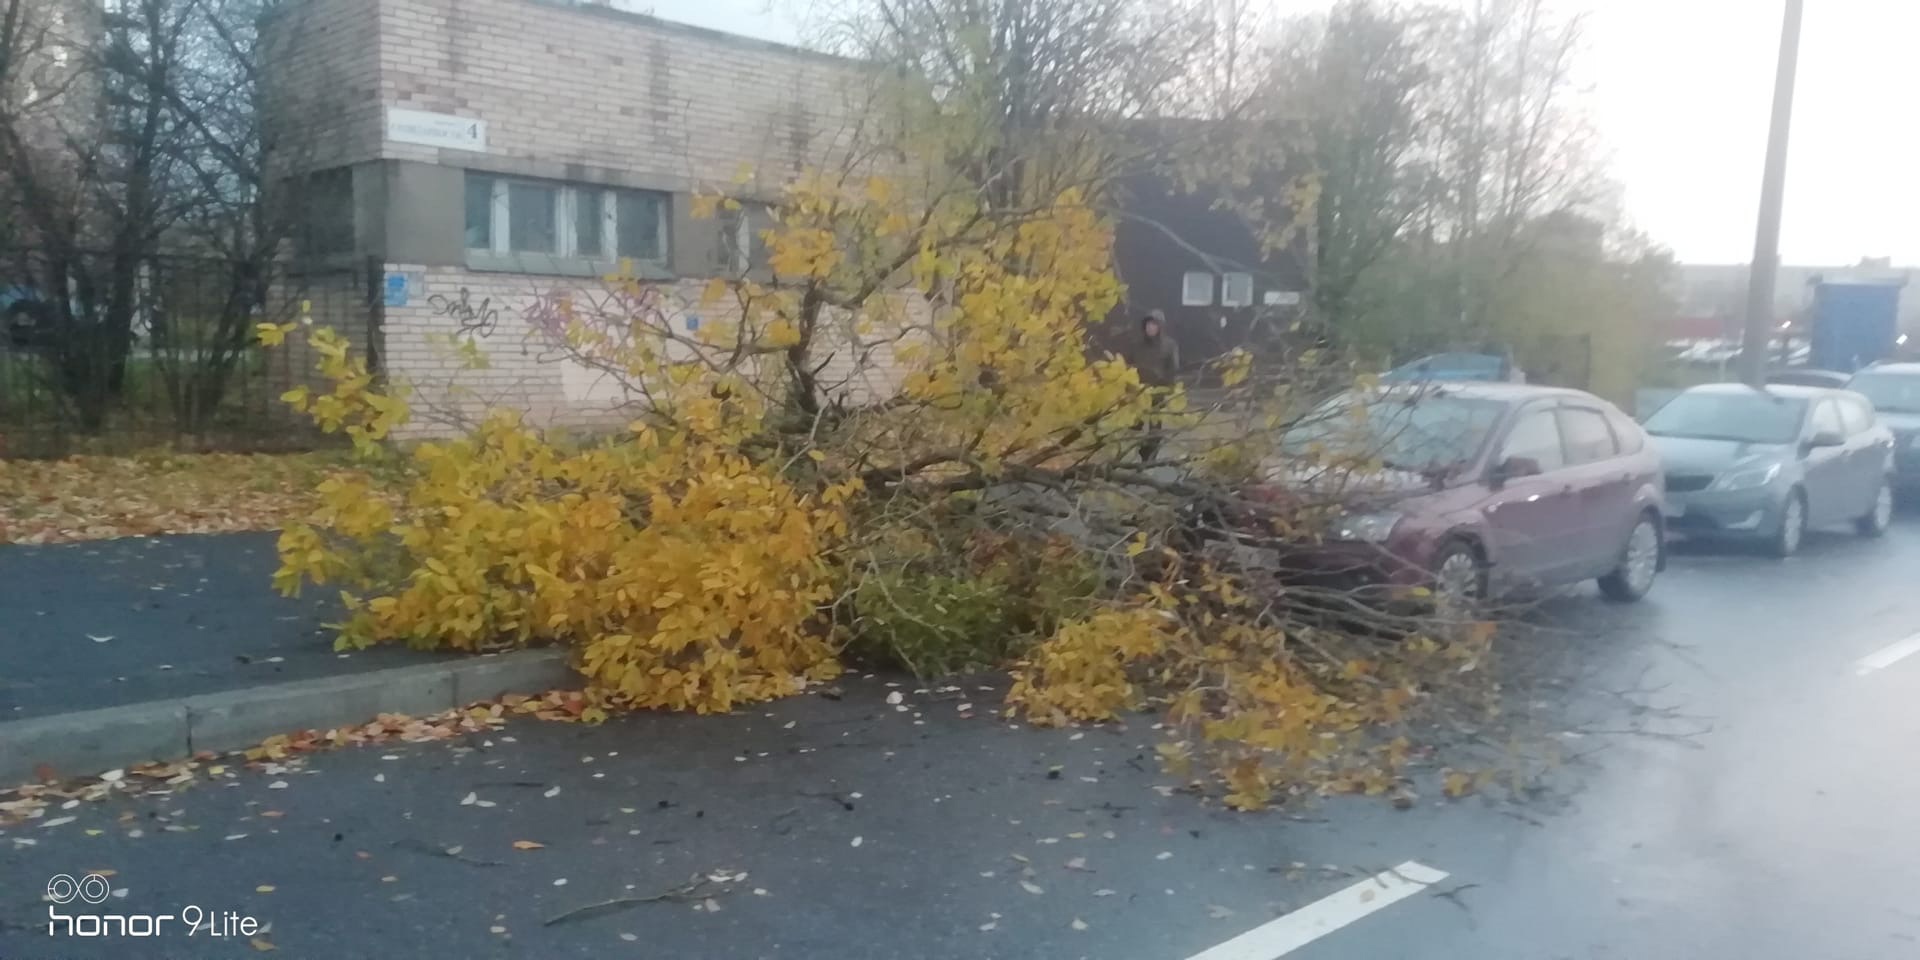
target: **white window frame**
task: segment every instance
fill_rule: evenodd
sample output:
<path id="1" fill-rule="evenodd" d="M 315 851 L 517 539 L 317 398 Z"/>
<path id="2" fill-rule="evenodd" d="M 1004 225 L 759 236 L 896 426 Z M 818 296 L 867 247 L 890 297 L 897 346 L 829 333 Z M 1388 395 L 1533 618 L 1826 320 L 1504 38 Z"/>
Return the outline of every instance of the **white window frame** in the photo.
<path id="1" fill-rule="evenodd" d="M 1242 272 L 1231 272 L 1222 275 L 1221 292 L 1221 305 L 1229 307 L 1251 307 L 1254 302 L 1254 279 L 1251 274 Z"/>
<path id="2" fill-rule="evenodd" d="M 1181 301 L 1183 306 L 1210 306 L 1214 305 L 1215 287 L 1215 275 L 1206 271 L 1188 271 L 1183 274 L 1182 282 Z M 1197 281 L 1205 284 L 1205 294 L 1196 294 L 1195 287 Z"/>
<path id="3" fill-rule="evenodd" d="M 490 203 L 489 248 L 467 248 L 472 252 L 505 257 L 547 257 L 612 261 L 622 256 L 618 251 L 618 196 L 624 188 L 585 184 L 576 184 L 491 174 L 483 171 L 468 171 L 467 176 L 488 178 L 490 185 Z M 510 188 L 514 183 L 553 190 L 557 249 L 551 252 L 515 251 L 512 246 Z M 580 249 L 577 234 L 577 207 L 589 193 L 597 193 L 601 223 L 598 249 Z M 664 266 L 671 260 L 670 241 L 671 197 L 656 191 L 626 190 L 658 196 L 660 214 L 658 221 L 660 258 L 640 261 Z M 462 235 L 466 232 L 463 214 Z"/>

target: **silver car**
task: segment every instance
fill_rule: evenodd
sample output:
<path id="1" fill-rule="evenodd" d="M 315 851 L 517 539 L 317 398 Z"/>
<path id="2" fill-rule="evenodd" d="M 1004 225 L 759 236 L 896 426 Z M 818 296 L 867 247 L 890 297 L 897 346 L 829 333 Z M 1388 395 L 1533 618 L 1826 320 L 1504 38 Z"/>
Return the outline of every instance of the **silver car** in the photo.
<path id="1" fill-rule="evenodd" d="M 1850 391 L 1780 384 L 1759 389 L 1739 384 L 1713 384 L 1688 389 L 1646 419 L 1645 426 L 1665 464 L 1669 531 L 1688 536 L 1759 541 L 1782 558 L 1798 551 L 1808 528 L 1851 522 L 1862 535 L 1879 536 L 1892 521 L 1893 436 L 1865 397 Z"/>

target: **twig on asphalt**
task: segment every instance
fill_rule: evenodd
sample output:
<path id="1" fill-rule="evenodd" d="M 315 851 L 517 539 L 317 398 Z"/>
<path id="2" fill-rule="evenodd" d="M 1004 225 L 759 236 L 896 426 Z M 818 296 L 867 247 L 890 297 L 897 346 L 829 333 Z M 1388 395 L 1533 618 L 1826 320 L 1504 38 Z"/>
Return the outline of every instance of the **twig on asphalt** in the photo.
<path id="1" fill-rule="evenodd" d="M 699 899 L 704 896 L 706 887 L 714 883 L 709 878 L 697 875 L 687 882 L 653 895 L 629 897 L 619 897 L 580 906 L 563 912 L 543 921 L 543 926 L 551 926 L 634 906 L 662 902 L 684 902 Z"/>
<path id="2" fill-rule="evenodd" d="M 774 833 L 783 836 L 787 835 L 792 829 L 791 819 L 798 814 L 798 807 L 792 807 L 774 816 L 768 823 Z"/>
<path id="3" fill-rule="evenodd" d="M 474 866 L 493 867 L 506 865 L 503 861 L 478 859 L 466 856 L 458 852 L 459 847 L 439 848 L 416 839 L 408 838 L 393 842 L 394 847 L 447 858 Z"/>
<path id="4" fill-rule="evenodd" d="M 1458 885 L 1448 890 L 1434 890 L 1431 896 L 1446 899 L 1470 915 L 1472 910 L 1460 899 L 1460 895 L 1466 891 L 1480 886 L 1479 884 L 1470 882 Z"/>
<path id="5" fill-rule="evenodd" d="M 849 812 L 854 811 L 856 807 L 852 800 L 837 792 L 818 792 L 801 790 L 795 791 L 797 795 L 810 798 L 830 800 Z"/>

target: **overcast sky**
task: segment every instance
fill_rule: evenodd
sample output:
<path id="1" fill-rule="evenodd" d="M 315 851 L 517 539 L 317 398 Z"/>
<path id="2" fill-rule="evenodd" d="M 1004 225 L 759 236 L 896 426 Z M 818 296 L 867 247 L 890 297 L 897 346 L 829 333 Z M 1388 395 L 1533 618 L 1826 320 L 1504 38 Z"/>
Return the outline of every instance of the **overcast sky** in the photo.
<path id="1" fill-rule="evenodd" d="M 1611 171 L 1625 188 L 1627 211 L 1641 229 L 1691 263 L 1734 263 L 1750 259 L 1783 0 L 1561 0 L 1568 10 L 1584 9 L 1588 17 L 1585 63 L 1592 114 L 1611 151 Z M 1843 265 L 1867 256 L 1891 256 L 1901 264 L 1920 265 L 1920 69 L 1920 0 L 1810 0 L 1805 23 L 1782 243 L 1783 259 L 1796 264 Z M 620 0 L 620 5 L 672 19 L 775 40 L 795 41 L 809 0 Z M 1326 0 L 1271 0 L 1277 12 L 1301 12 L 1326 7 Z"/>

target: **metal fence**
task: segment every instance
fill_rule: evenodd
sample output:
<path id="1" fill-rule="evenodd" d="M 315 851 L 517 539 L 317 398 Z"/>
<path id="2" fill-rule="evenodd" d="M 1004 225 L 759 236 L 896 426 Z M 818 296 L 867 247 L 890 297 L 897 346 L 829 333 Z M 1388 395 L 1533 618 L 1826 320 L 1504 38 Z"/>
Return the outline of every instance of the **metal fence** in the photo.
<path id="1" fill-rule="evenodd" d="M 381 316 L 380 263 L 355 261 L 320 269 L 188 255 L 59 254 L 45 249 L 0 252 L 0 457 L 55 457 L 78 453 L 121 453 L 157 447 L 196 450 L 251 451 L 306 449 L 329 441 L 278 398 L 292 385 L 314 382 L 310 353 L 301 349 L 264 349 L 256 343 L 256 324 L 300 320 L 334 326 L 378 362 Z"/>

